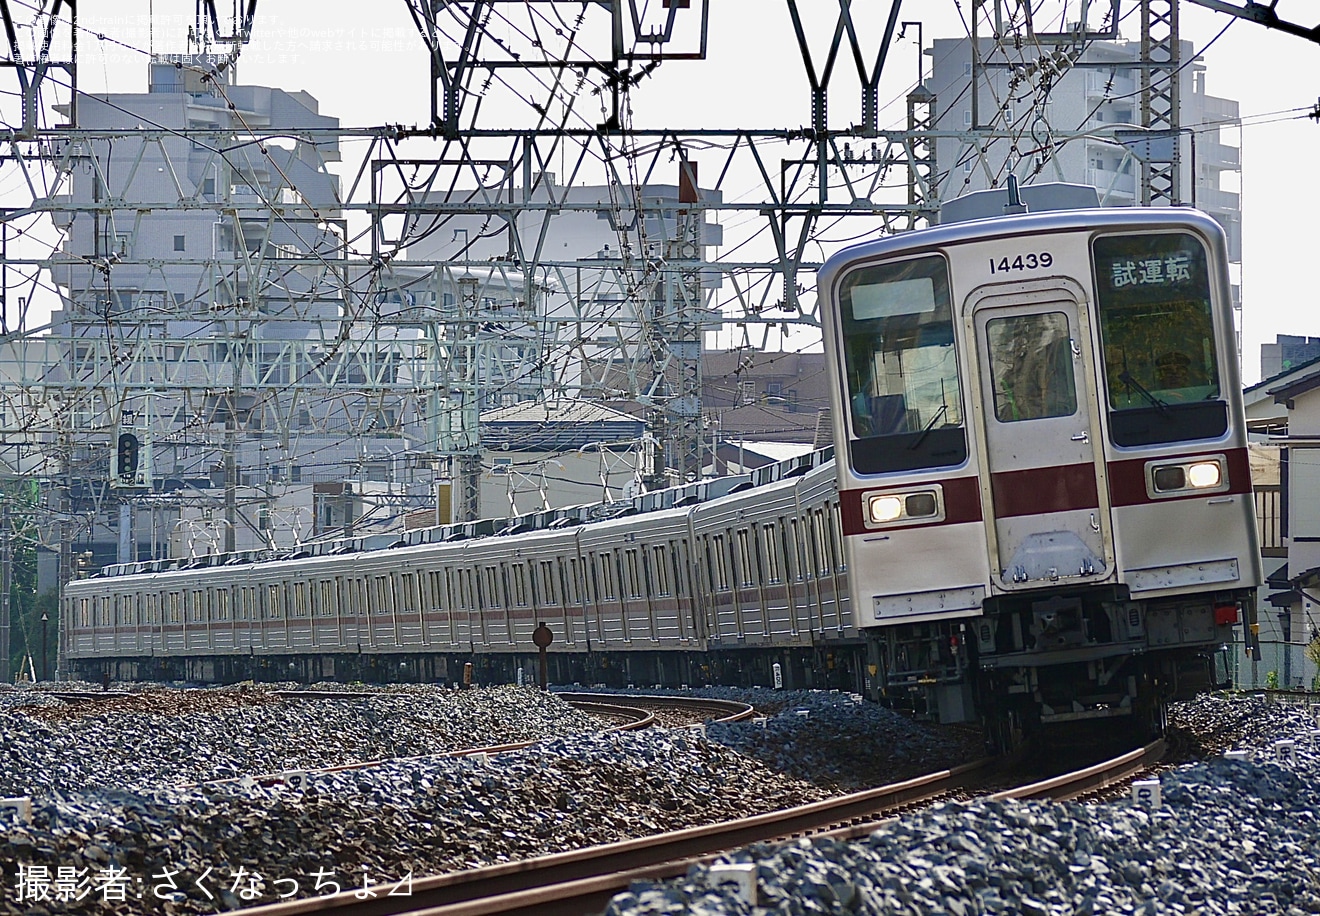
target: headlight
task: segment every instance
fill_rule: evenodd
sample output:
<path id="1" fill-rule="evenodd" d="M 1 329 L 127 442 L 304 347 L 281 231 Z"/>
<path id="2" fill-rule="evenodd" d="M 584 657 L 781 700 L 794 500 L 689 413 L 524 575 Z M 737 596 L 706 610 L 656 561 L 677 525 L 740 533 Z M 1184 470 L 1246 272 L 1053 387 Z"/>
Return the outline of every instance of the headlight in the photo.
<path id="1" fill-rule="evenodd" d="M 884 495 L 886 496 L 871 496 L 868 501 L 869 515 L 871 522 L 887 522 L 896 520 L 902 516 L 905 502 L 898 496 Z"/>
<path id="2" fill-rule="evenodd" d="M 867 522 L 873 525 L 890 523 L 907 519 L 918 520 L 934 520 L 942 515 L 942 506 L 939 488 L 906 493 L 879 493 L 867 494 L 863 498 Z"/>
<path id="3" fill-rule="evenodd" d="M 1218 462 L 1202 462 L 1191 465 L 1187 470 L 1187 482 L 1192 488 L 1201 489 L 1217 487 L 1221 483 L 1223 476 L 1221 467 Z"/>
<path id="4" fill-rule="evenodd" d="M 1147 483 L 1149 495 L 1153 497 L 1183 495 L 1198 491 L 1207 492 L 1221 491 L 1227 488 L 1226 459 L 1222 456 L 1212 456 L 1178 461 L 1174 463 L 1151 463 L 1147 465 L 1148 473 Z"/>

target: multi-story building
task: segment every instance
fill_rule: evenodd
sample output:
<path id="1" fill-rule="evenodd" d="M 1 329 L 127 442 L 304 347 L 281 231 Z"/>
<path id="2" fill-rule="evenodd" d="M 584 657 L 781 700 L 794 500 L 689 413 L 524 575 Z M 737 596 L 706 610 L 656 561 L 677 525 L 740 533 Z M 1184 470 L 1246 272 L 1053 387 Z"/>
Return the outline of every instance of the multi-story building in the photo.
<path id="1" fill-rule="evenodd" d="M 434 494 L 431 463 L 414 459 L 406 433 L 416 406 L 392 394 L 412 333 L 380 327 L 376 293 L 362 290 L 345 257 L 347 225 L 340 203 L 339 180 L 326 166 L 338 160 L 337 119 L 320 113 L 316 99 L 305 92 L 240 84 L 212 58 L 196 55 L 152 58 L 147 92 L 79 96 L 78 121 L 83 135 L 45 151 L 67 167 L 68 183 L 50 203 L 65 237 L 51 270 L 63 302 L 52 318 L 52 339 L 64 342 L 54 374 L 78 399 L 66 431 L 50 448 L 64 459 L 66 507 L 80 523 L 75 546 L 94 551 L 94 563 L 184 553 L 287 544 L 319 531 L 311 487 L 322 482 L 388 484 L 401 493 Z M 136 439 L 132 480 L 115 468 L 115 447 L 126 435 Z"/>
<path id="2" fill-rule="evenodd" d="M 966 132 L 960 137 L 942 137 L 935 141 L 940 200 L 1004 184 L 1009 162 L 1020 181 L 1065 181 L 1096 186 L 1104 206 L 1128 206 L 1141 203 L 1141 159 L 1162 154 L 1158 145 L 1171 140 L 1141 136 L 1141 43 L 1132 41 L 1090 41 L 1080 53 L 1056 54 L 1054 45 L 999 46 L 991 39 L 979 39 L 979 61 L 973 65 L 970 39 L 936 39 L 931 51 L 935 67 L 926 87 L 936 96 L 936 130 Z M 1220 130 L 1238 124 L 1238 103 L 1206 93 L 1206 67 L 1197 59 L 1191 42 L 1183 41 L 1180 60 L 1189 63 L 1177 72 L 1179 105 L 1180 199 L 1209 213 L 1226 229 L 1232 261 L 1241 260 L 1241 203 L 1234 174 L 1240 173 L 1240 149 L 1225 142 Z M 1009 136 L 990 136 L 977 131 L 990 131 Z"/>

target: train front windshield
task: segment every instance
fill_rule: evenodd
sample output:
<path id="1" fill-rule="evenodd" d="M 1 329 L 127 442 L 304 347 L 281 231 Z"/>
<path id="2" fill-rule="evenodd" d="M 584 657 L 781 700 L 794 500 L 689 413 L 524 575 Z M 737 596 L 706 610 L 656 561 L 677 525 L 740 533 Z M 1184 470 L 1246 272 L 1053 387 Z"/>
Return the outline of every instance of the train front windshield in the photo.
<path id="1" fill-rule="evenodd" d="M 956 465 L 966 460 L 967 452 L 955 350 L 947 263 L 942 256 L 934 255 L 858 268 L 841 279 L 840 304 L 851 429 L 857 438 L 850 445 L 852 466 L 862 474 Z"/>
<path id="2" fill-rule="evenodd" d="M 1221 393 L 1206 248 L 1196 237 L 1183 233 L 1101 236 L 1094 241 L 1095 275 L 1112 439 L 1119 446 L 1133 446 L 1222 436 L 1227 428 L 1227 407 Z"/>

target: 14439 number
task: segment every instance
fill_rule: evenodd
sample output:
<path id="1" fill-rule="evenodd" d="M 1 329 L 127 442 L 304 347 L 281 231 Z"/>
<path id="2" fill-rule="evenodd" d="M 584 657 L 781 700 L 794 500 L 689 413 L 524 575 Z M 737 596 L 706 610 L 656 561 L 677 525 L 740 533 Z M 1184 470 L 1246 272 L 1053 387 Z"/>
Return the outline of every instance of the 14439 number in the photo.
<path id="1" fill-rule="evenodd" d="M 1006 256 L 998 260 L 989 259 L 990 270 L 992 274 L 1016 271 L 1032 270 L 1051 267 L 1053 263 L 1053 256 L 1048 252 L 1020 254 L 1011 258 Z"/>

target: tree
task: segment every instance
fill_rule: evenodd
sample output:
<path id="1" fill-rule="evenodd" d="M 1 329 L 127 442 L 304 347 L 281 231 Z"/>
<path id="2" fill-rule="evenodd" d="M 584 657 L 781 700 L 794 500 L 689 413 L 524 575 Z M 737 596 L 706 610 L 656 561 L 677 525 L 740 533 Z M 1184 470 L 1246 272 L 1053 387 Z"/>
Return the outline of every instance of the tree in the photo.
<path id="1" fill-rule="evenodd" d="M 38 677 L 42 670 L 42 626 L 40 618 L 44 611 L 48 617 L 46 671 L 53 676 L 57 646 L 58 608 L 57 592 L 52 589 L 42 596 L 37 593 L 37 559 L 35 518 L 39 510 L 39 490 L 35 480 L 0 480 L 0 501 L 8 508 L 8 531 L 0 531 L 0 537 L 7 538 L 11 552 L 9 669 L 12 677 L 18 674 L 26 657 L 31 656 Z"/>
<path id="2" fill-rule="evenodd" d="M 1305 657 L 1320 669 L 1320 632 L 1313 634 L 1311 639 L 1305 649 Z M 1312 690 L 1320 690 L 1320 671 L 1312 679 Z"/>

